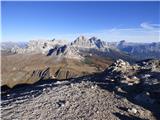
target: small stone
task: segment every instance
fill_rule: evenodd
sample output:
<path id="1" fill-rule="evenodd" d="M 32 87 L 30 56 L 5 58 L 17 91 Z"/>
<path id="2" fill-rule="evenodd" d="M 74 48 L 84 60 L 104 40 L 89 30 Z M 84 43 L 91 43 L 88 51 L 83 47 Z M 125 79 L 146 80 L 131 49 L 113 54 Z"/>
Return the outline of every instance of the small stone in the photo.
<path id="1" fill-rule="evenodd" d="M 71 83 L 72 84 L 70 84 L 72 88 L 73 86 L 75 85 Z"/>
<path id="2" fill-rule="evenodd" d="M 129 101 L 125 98 L 122 100 L 127 103 Z"/>
<path id="3" fill-rule="evenodd" d="M 150 96 L 150 93 L 148 92 L 146 92 L 146 95 Z"/>
<path id="4" fill-rule="evenodd" d="M 52 79 L 53 79 L 57 78 L 55 76 L 51 74 L 52 75 L 50 75 Z"/>
<path id="5" fill-rule="evenodd" d="M 140 83 L 140 81 L 136 81 L 133 83 L 138 84 Z"/>
<path id="6" fill-rule="evenodd" d="M 61 81 L 58 81 L 54 84 L 61 84 Z"/>
<path id="7" fill-rule="evenodd" d="M 116 80 L 112 79 L 110 80 L 113 82 Z"/>
<path id="8" fill-rule="evenodd" d="M 152 75 L 149 74 L 146 74 L 145 73 L 144 78 L 148 78 Z"/>
<path id="9" fill-rule="evenodd" d="M 122 81 L 119 82 L 121 83 L 127 83 L 127 81 L 126 80 L 122 80 Z"/>
<path id="10" fill-rule="evenodd" d="M 133 83 L 128 83 L 128 86 L 133 86 Z"/>
<path id="11" fill-rule="evenodd" d="M 117 89 L 118 92 L 122 92 L 123 91 L 119 86 Z"/>
<path id="12" fill-rule="evenodd" d="M 124 115 L 124 113 L 119 113 L 122 115 Z"/>
<path id="13" fill-rule="evenodd" d="M 11 96 L 9 95 L 11 94 L 7 94 L 7 97 Z"/>
<path id="14" fill-rule="evenodd" d="M 43 91 L 46 91 L 45 87 L 44 89 L 43 87 Z"/>
<path id="15" fill-rule="evenodd" d="M 132 79 L 138 79 L 136 76 L 132 76 Z"/>
<path id="16" fill-rule="evenodd" d="M 96 89 L 97 87 L 97 85 L 93 86 L 91 86 L 91 89 Z"/>
<path id="17" fill-rule="evenodd" d="M 59 100 L 57 103 L 58 107 L 64 107 L 66 102 L 65 100 Z M 68 103 L 67 102 L 67 104 L 68 104 Z"/>
<path id="18" fill-rule="evenodd" d="M 36 96 L 33 95 L 30 97 L 34 98 Z"/>
<path id="19" fill-rule="evenodd" d="M 138 112 L 137 109 L 133 108 L 129 109 L 128 110 L 129 113 L 133 113 L 136 114 Z"/>

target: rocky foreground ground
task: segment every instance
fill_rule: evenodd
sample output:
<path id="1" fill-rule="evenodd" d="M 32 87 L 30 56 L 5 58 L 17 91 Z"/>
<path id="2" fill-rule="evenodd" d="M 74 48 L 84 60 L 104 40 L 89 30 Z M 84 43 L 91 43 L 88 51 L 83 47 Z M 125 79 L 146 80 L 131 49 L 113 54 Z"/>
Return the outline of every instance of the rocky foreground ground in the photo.
<path id="1" fill-rule="evenodd" d="M 134 65 L 131 65 L 127 62 L 121 61 L 123 60 L 119 60 L 114 63 L 107 69 L 104 72 L 100 73 L 63 81 L 43 80 L 38 82 L 33 85 L 19 85 L 11 89 L 3 88 L 2 95 L 2 104 L 1 102 L 2 118 L 4 120 L 33 120 L 37 119 L 42 120 L 120 120 L 156 120 L 160 119 L 160 106 L 158 98 L 160 94 L 159 90 L 160 86 L 160 79 L 159 73 L 160 69 L 160 61 L 156 60 L 149 60 L 138 63 Z"/>

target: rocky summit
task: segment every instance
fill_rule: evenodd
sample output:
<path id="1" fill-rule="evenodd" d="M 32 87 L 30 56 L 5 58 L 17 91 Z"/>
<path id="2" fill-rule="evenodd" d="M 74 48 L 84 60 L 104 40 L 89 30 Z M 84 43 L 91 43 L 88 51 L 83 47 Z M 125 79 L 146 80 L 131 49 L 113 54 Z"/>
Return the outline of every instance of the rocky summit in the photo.
<path id="1" fill-rule="evenodd" d="M 37 83 L 30 85 L 18 85 L 11 89 L 3 85 L 2 92 L 2 119 L 6 120 L 9 119 L 53 119 L 57 120 L 74 119 L 78 120 L 81 119 L 94 120 L 92 119 L 101 120 L 141 120 L 145 119 L 152 120 L 156 120 L 160 119 L 160 103 L 159 99 L 160 95 L 160 60 L 153 60 L 153 59 L 142 61 L 132 64 L 126 61 L 119 59 L 112 64 L 102 72 L 96 73 L 81 77 L 73 78 L 67 80 L 61 81 L 54 81 L 50 79 L 38 81 Z M 40 74 L 37 70 L 33 75 Z M 43 71 L 41 74 L 43 75 Z"/>
<path id="2" fill-rule="evenodd" d="M 118 60 L 109 67 L 104 71 L 106 73 L 107 77 L 106 79 L 111 80 L 112 82 L 112 80 L 116 83 L 121 87 L 129 86 L 140 85 L 138 84 L 144 85 L 143 88 L 144 89 L 148 89 L 149 91 L 149 86 L 145 87 L 147 88 L 144 87 L 146 83 L 147 84 L 154 85 L 159 84 L 160 78 L 159 74 L 160 70 L 159 65 L 160 67 L 160 60 L 151 60 L 153 59 L 148 60 L 140 61 L 135 64 L 130 64 L 127 62 L 120 59 L 121 60 Z M 159 86 L 153 88 L 156 90 L 160 88 L 156 88 Z"/>

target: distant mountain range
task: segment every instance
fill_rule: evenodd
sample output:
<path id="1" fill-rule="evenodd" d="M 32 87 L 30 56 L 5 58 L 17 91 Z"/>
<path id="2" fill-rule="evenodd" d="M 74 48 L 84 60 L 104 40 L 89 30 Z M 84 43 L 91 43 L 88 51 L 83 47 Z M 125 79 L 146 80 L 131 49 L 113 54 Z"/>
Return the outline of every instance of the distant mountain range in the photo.
<path id="1" fill-rule="evenodd" d="M 141 60 L 144 59 L 159 58 L 160 58 L 160 42 L 146 43 L 135 43 L 127 42 L 124 40 L 123 40 L 119 42 L 113 44 L 112 42 L 111 44 L 112 46 L 118 48 L 120 50 L 129 54 L 137 59 Z"/>
<path id="2" fill-rule="evenodd" d="M 76 59 L 83 60 L 85 56 L 90 56 L 94 54 L 95 55 L 102 57 L 107 57 L 113 59 L 123 59 L 129 61 L 136 60 L 140 60 L 154 58 L 160 58 L 160 42 L 148 43 L 135 43 L 127 42 L 123 40 L 119 42 L 108 42 L 102 41 L 102 40 L 95 37 L 87 38 L 83 36 L 80 36 L 72 42 L 70 43 L 65 42 L 67 41 L 54 39 L 52 40 L 33 40 L 28 43 L 21 43 L 5 42 L 1 43 L 1 50 L 3 51 L 7 51 L 16 54 L 30 54 L 41 53 L 46 55 L 47 56 L 54 56 L 60 58 L 64 57 L 62 58 Z"/>
<path id="3" fill-rule="evenodd" d="M 0 42 L 1 50 L 2 51 L 12 52 L 12 49 L 21 48 L 25 48 L 26 47 L 28 43 L 26 42 L 2 42 L 1 44 Z"/>

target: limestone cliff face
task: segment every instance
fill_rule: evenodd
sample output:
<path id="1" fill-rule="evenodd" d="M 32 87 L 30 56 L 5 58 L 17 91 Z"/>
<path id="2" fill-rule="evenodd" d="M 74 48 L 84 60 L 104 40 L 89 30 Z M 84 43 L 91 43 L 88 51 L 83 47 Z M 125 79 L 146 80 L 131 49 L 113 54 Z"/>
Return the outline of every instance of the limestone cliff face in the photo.
<path id="1" fill-rule="evenodd" d="M 102 41 L 99 39 L 95 37 L 92 37 L 88 39 L 83 36 L 79 36 L 81 37 L 78 37 L 75 41 L 71 43 L 72 45 L 73 46 L 83 50 L 88 49 L 96 49 L 103 50 L 108 47 L 106 43 L 103 41 Z"/>
<path id="2" fill-rule="evenodd" d="M 49 50 L 56 47 L 57 46 L 61 46 L 67 44 L 66 41 L 59 40 L 55 40 L 55 39 L 53 40 L 32 40 L 28 43 L 26 48 L 13 48 L 12 51 L 16 53 L 22 54 L 31 53 L 40 53 L 47 54 Z"/>

